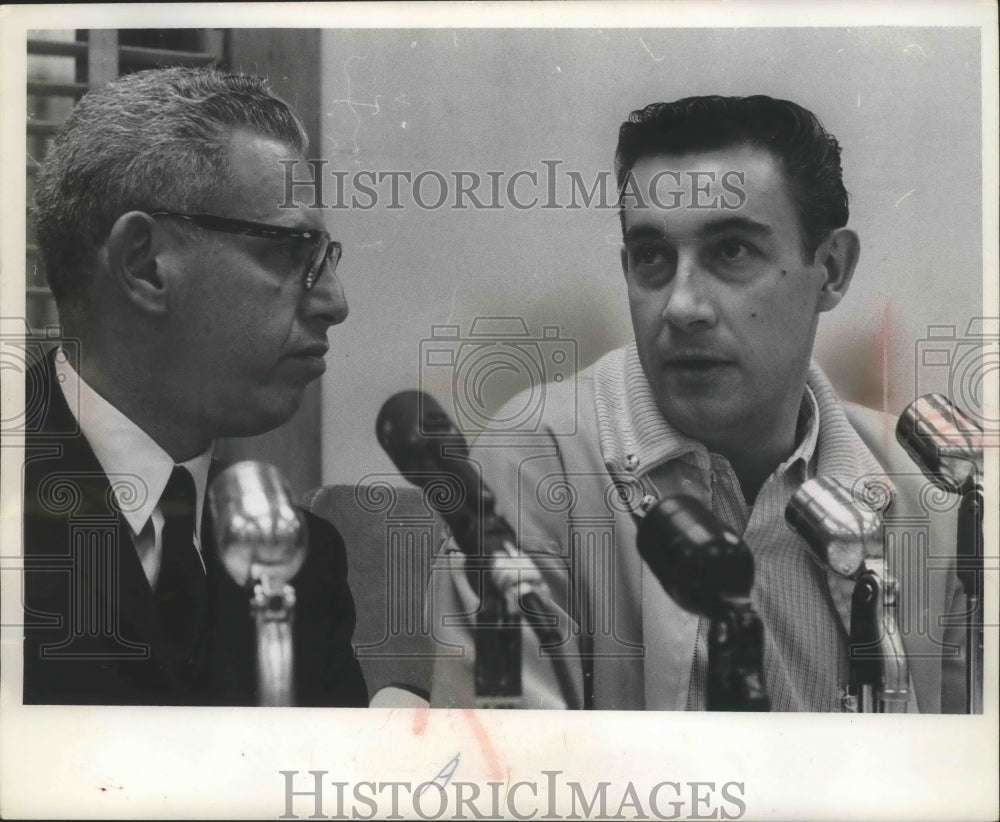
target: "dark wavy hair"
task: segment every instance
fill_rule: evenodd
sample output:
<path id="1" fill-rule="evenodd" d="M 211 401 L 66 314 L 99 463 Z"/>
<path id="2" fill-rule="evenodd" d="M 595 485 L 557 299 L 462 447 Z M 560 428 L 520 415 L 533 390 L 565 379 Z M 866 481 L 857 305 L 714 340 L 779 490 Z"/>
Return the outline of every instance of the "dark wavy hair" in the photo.
<path id="1" fill-rule="evenodd" d="M 845 226 L 849 218 L 848 194 L 843 184 L 839 144 L 812 112 L 792 102 L 760 95 L 745 97 L 702 96 L 685 98 L 669 103 L 655 103 L 633 112 L 620 127 L 614 167 L 620 193 L 631 170 L 641 158 L 661 153 L 670 154 L 715 150 L 740 145 L 746 145 L 767 150 L 780 165 L 787 179 L 791 195 L 797 207 L 804 253 L 811 256 L 830 231 Z M 620 210 L 624 231 L 624 212 Z"/>
<path id="2" fill-rule="evenodd" d="M 198 211 L 203 200 L 230 181 L 227 157 L 229 138 L 240 127 L 275 140 L 304 154 L 308 136 L 294 111 L 271 91 L 266 80 L 255 76 L 226 74 L 214 69 L 168 68 L 131 73 L 84 95 L 57 132 L 37 176 L 33 213 L 37 240 L 51 290 L 58 303 L 81 292 L 94 265 L 97 250 L 106 239 L 117 217 L 132 210 Z"/>

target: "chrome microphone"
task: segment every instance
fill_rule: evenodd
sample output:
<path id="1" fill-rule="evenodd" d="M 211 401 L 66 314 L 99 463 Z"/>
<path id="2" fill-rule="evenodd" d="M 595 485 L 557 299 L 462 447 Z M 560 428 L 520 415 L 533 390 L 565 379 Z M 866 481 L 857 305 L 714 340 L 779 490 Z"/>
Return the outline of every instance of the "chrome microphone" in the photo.
<path id="1" fill-rule="evenodd" d="M 785 517 L 790 527 L 803 538 L 819 563 L 841 577 L 855 579 L 863 571 L 865 559 L 882 555 L 882 535 L 881 520 L 877 513 L 866 506 L 857 505 L 848 490 L 838 481 L 830 477 L 818 477 L 804 483 L 793 496 L 786 508 Z"/>
<path id="2" fill-rule="evenodd" d="M 238 585 L 251 589 L 250 612 L 256 625 L 257 643 L 258 703 L 263 706 L 289 706 L 294 704 L 294 667 L 292 636 L 295 606 L 295 593 L 290 581 L 301 568 L 307 555 L 306 531 L 300 512 L 294 507 L 286 481 L 274 466 L 254 461 L 242 461 L 226 469 L 215 478 L 208 491 L 208 501 L 216 543 L 223 566 Z"/>
<path id="3" fill-rule="evenodd" d="M 897 612 L 898 583 L 888 570 L 885 558 L 881 518 L 877 512 L 855 501 L 849 489 L 834 477 L 822 476 L 804 482 L 787 505 L 785 515 L 787 523 L 807 544 L 817 562 L 837 575 L 855 581 L 851 605 L 850 638 L 851 683 L 845 705 L 856 705 L 861 712 L 905 712 L 909 696 L 909 675 L 907 659 L 898 628 Z"/>
<path id="4" fill-rule="evenodd" d="M 956 542 L 956 573 L 965 592 L 967 611 L 965 618 L 966 640 L 966 690 L 967 712 L 974 714 L 982 713 L 982 677 L 984 653 L 983 583 L 984 561 L 983 518 L 985 505 L 981 483 L 983 472 L 983 431 L 943 395 L 931 394 L 919 398 L 909 405 L 900 417 L 896 429 L 897 440 L 931 482 L 947 492 L 960 496 Z"/>
<path id="5" fill-rule="evenodd" d="M 897 423 L 896 438 L 926 476 L 936 485 L 944 490 L 963 494 L 978 484 L 983 468 L 982 430 L 942 394 L 929 394 L 917 399 L 904 410 Z"/>

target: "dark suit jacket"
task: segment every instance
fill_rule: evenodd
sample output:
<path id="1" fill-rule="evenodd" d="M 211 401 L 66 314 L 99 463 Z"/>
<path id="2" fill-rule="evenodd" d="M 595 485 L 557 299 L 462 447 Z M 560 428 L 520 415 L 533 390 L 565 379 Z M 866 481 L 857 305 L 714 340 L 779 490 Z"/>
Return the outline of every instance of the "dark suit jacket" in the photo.
<path id="1" fill-rule="evenodd" d="M 38 704 L 257 705 L 255 628 L 249 615 L 249 593 L 232 581 L 218 560 L 207 516 L 202 525 L 202 551 L 207 570 L 207 607 L 201 642 L 193 665 L 178 670 L 170 665 L 152 642 L 153 597 L 111 485 L 125 482 L 141 489 L 141 478 L 106 475 L 78 427 L 55 380 L 51 356 L 28 371 L 26 403 L 28 410 L 24 475 L 24 585 L 25 625 L 23 701 Z M 348 584 L 346 554 L 340 535 L 329 523 L 305 512 L 309 542 L 307 560 L 292 582 L 297 599 L 293 636 L 297 706 L 367 706 L 366 686 L 351 645 L 356 610 Z"/>

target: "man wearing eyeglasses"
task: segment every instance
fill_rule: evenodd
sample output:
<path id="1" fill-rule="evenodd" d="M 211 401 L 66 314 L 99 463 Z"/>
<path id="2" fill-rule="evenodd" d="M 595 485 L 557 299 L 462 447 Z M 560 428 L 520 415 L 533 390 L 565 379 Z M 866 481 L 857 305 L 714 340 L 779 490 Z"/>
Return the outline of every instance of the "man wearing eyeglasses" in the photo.
<path id="1" fill-rule="evenodd" d="M 212 70 L 168 69 L 131 74 L 83 97 L 56 136 L 37 178 L 34 217 L 39 245 L 62 325 L 64 345 L 28 375 L 28 391 L 43 399 L 39 423 L 26 438 L 24 702 L 37 703 L 146 704 L 256 704 L 254 639 L 246 592 L 229 579 L 216 558 L 204 513 L 213 439 L 260 434 L 288 420 L 300 404 L 306 385 L 324 373 L 328 327 L 344 322 L 349 310 L 336 270 L 342 247 L 325 230 L 320 212 L 283 203 L 283 159 L 303 157 L 307 141 L 300 119 L 259 78 L 225 75 Z M 355 618 L 342 540 L 331 526 L 307 514 L 310 552 L 293 582 L 297 597 L 294 644 L 297 705 L 365 705 L 366 688 L 350 644 Z"/>

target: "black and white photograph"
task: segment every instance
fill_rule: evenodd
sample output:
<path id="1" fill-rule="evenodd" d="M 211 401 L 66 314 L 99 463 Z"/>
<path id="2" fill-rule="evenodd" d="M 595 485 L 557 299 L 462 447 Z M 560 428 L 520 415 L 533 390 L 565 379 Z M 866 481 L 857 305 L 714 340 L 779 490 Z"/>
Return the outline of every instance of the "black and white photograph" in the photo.
<path id="1" fill-rule="evenodd" d="M 0 814 L 6 818 L 661 819 L 993 819 L 1000 811 L 997 663 L 1000 362 L 997 6 L 989 3 L 705 2 L 664 3 L 188 4 L 0 8 L 3 110 L 0 275 L 2 364 Z"/>

